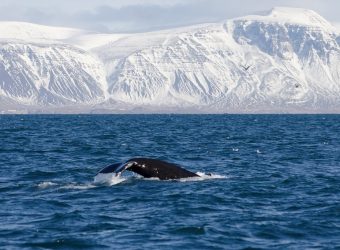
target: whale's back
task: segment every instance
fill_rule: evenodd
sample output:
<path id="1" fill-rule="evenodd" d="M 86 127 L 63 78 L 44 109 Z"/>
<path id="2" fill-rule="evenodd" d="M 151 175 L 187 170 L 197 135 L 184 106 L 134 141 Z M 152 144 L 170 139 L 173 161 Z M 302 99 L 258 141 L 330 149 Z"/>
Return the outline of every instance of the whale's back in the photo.
<path id="1" fill-rule="evenodd" d="M 155 177 L 162 180 L 175 179 L 193 177 L 197 177 L 198 175 L 183 168 L 176 164 L 170 163 L 163 161 L 155 159 L 143 158 L 136 158 L 129 160 L 135 162 L 128 170 L 135 172 L 147 178 Z"/>

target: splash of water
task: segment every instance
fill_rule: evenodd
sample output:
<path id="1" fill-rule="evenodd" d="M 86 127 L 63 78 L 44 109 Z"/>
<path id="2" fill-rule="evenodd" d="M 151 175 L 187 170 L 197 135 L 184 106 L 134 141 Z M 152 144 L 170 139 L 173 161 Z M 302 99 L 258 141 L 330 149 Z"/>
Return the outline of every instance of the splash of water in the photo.
<path id="1" fill-rule="evenodd" d="M 126 180 L 126 178 L 121 177 L 123 176 L 117 175 L 117 176 L 113 174 L 109 173 L 108 174 L 98 173 L 94 178 L 94 184 L 99 185 L 108 185 L 110 186 L 115 185 L 122 182 Z"/>

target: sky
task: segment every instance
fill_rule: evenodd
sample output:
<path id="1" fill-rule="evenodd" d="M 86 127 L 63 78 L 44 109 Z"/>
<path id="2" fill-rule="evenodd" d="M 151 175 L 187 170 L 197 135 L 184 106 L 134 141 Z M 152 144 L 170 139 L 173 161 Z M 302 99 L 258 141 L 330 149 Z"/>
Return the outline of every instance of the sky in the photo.
<path id="1" fill-rule="evenodd" d="M 141 32 L 164 29 L 195 24 L 210 22 L 218 22 L 223 20 L 268 10 L 276 6 L 295 7 L 311 9 L 317 12 L 330 21 L 336 23 L 340 23 L 340 0 L 0 0 L 0 21 L 19 21 L 35 23 L 47 25 L 71 27 L 85 29 L 100 32 L 114 33 L 135 32 Z"/>

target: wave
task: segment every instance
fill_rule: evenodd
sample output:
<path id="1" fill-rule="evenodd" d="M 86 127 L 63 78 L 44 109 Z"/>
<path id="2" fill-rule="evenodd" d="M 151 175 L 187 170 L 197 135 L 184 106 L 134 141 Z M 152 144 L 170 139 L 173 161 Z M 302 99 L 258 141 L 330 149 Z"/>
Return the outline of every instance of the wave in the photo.
<path id="1" fill-rule="evenodd" d="M 150 178 L 145 178 L 139 175 L 134 175 L 126 177 L 122 177 L 121 175 L 115 176 L 116 175 L 110 173 L 108 174 L 104 174 L 100 173 L 96 175 L 94 179 L 94 183 L 97 185 L 108 185 L 110 186 L 118 184 L 127 180 L 133 178 L 141 179 L 149 181 L 161 181 L 160 179 L 156 177 Z M 202 172 L 197 172 L 195 173 L 199 176 L 195 177 L 191 177 L 178 179 L 173 180 L 173 179 L 166 181 L 178 181 L 182 182 L 191 181 L 199 181 L 213 179 L 223 179 L 227 178 L 226 176 L 217 174 L 213 174 L 209 173 L 209 174 Z"/>
<path id="2" fill-rule="evenodd" d="M 120 175 L 117 176 L 113 174 L 109 173 L 108 174 L 98 173 L 94 178 L 93 182 L 89 183 L 74 183 L 62 184 L 49 181 L 44 181 L 36 185 L 40 189 L 46 189 L 54 187 L 61 189 L 65 189 L 84 190 L 93 188 L 104 185 L 109 186 L 116 185 L 132 178 L 137 179 L 141 179 L 149 181 L 160 181 L 160 178 L 145 178 L 139 175 L 125 176 L 124 177 Z M 197 177 L 182 178 L 175 180 L 166 180 L 169 181 L 174 181 L 185 182 L 190 181 L 190 182 L 194 181 L 198 181 L 214 179 L 223 179 L 227 178 L 226 176 L 217 174 L 207 174 L 203 172 L 197 172 Z"/>
<path id="3" fill-rule="evenodd" d="M 40 183 L 36 186 L 40 189 L 44 189 L 49 188 L 49 187 L 58 185 L 59 184 L 49 181 L 45 181 Z"/>
<path id="4" fill-rule="evenodd" d="M 66 189 L 81 190 L 85 190 L 97 187 L 98 186 L 91 184 L 93 183 L 84 184 L 70 183 L 72 184 L 68 184 L 60 187 L 62 189 Z"/>
<path id="5" fill-rule="evenodd" d="M 87 183 L 83 184 L 79 183 L 74 183 L 62 184 L 49 181 L 44 181 L 36 185 L 40 189 L 46 189 L 54 187 L 56 187 L 59 189 L 77 189 L 79 190 L 93 188 L 97 186 L 91 183 Z"/>

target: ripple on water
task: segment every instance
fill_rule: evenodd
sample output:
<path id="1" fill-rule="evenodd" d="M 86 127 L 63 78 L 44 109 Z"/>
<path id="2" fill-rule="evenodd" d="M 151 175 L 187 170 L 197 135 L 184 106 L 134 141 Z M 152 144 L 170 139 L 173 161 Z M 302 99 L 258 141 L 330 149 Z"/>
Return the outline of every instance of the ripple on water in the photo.
<path id="1" fill-rule="evenodd" d="M 266 115 L 130 115 L 67 116 L 0 116 L 0 220 L 0 245 L 5 249 L 101 249 L 106 248 L 147 249 L 208 249 L 212 248 L 221 249 L 306 249 L 315 248 L 334 249 L 340 246 L 340 170 L 340 116 Z M 133 175 L 116 176 L 111 175 L 95 176 L 102 167 L 115 162 L 122 162 L 137 156 L 153 157 L 177 163 L 199 174 L 199 177 L 171 181 L 149 180 Z"/>

